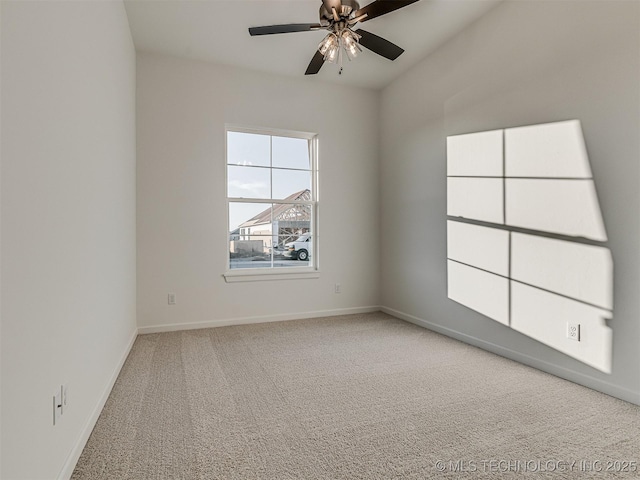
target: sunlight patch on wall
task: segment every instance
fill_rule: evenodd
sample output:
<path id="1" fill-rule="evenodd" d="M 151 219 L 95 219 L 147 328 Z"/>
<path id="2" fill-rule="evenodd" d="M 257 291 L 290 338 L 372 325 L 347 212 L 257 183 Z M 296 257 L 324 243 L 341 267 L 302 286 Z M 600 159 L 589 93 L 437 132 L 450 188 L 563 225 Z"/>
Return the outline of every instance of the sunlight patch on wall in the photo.
<path id="1" fill-rule="evenodd" d="M 613 299 L 613 262 L 610 250 L 603 245 L 607 238 L 580 124 L 577 120 L 452 136 L 447 138 L 447 204 L 448 294 L 449 298 L 597 369 L 610 373 L 612 357 L 612 333 L 605 320 L 612 319 Z M 579 335 L 569 335 L 569 328 L 579 325 Z"/>
<path id="2" fill-rule="evenodd" d="M 593 180 L 530 179 L 515 179 L 507 178 L 505 183 L 506 197 L 506 223 L 509 225 L 558 234 L 588 238 L 606 242 L 607 238 L 598 203 Z"/>

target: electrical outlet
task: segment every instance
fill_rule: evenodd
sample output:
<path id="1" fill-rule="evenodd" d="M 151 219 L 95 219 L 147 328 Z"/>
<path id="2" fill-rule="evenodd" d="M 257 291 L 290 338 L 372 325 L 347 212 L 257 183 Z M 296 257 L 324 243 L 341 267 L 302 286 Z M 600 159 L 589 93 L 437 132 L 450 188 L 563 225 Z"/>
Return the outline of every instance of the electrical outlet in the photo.
<path id="1" fill-rule="evenodd" d="M 52 397 L 53 417 L 53 425 L 55 426 L 59 421 L 62 414 L 62 388 L 59 388 Z"/>
<path id="2" fill-rule="evenodd" d="M 336 294 L 340 294 L 341 292 L 341 284 L 337 283 L 336 282 L 334 289 L 334 293 Z"/>
<path id="3" fill-rule="evenodd" d="M 168 304 L 171 305 L 175 305 L 176 303 L 176 294 L 174 293 L 169 293 L 168 296 Z"/>
<path id="4" fill-rule="evenodd" d="M 579 341 L 580 341 L 580 324 L 567 322 L 567 338 L 572 340 Z"/>

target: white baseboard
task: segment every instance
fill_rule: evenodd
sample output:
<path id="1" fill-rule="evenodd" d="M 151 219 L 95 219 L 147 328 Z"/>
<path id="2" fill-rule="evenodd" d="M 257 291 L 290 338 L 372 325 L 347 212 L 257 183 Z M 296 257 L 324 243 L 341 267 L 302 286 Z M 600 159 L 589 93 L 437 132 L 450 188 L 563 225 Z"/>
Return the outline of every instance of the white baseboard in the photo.
<path id="1" fill-rule="evenodd" d="M 367 306 L 363 307 L 352 307 L 348 308 L 316 311 L 295 313 L 291 314 L 281 314 L 247 317 L 200 322 L 184 323 L 139 327 L 138 332 L 144 334 L 177 331 L 209 328 L 249 324 L 263 323 L 293 320 L 313 318 L 365 313 L 380 311 L 380 306 Z"/>
<path id="2" fill-rule="evenodd" d="M 133 334 L 101 395 L 97 404 L 91 413 L 81 432 L 81 434 L 66 460 L 64 465 L 57 478 L 59 480 L 66 480 L 70 479 L 77 463 L 109 396 L 117 378 L 132 348 L 138 333 L 137 328 Z"/>
<path id="3" fill-rule="evenodd" d="M 639 393 L 582 373 L 544 361 L 539 359 L 452 329 L 382 305 L 379 310 L 400 319 L 409 322 L 482 349 L 532 367 L 570 381 L 635 404 L 640 406 L 640 397 Z"/>

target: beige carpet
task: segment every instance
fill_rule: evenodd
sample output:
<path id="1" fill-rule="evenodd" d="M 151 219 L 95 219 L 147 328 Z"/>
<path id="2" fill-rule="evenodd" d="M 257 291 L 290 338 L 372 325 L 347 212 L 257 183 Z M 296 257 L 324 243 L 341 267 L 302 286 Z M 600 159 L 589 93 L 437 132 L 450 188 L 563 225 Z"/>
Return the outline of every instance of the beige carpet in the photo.
<path id="1" fill-rule="evenodd" d="M 73 474 L 73 479 L 349 479 L 416 478 L 639 478 L 638 472 L 615 473 L 633 467 L 620 462 L 640 462 L 640 408 L 379 313 L 369 314 L 139 336 Z M 585 473 L 586 469 L 611 471 Z"/>

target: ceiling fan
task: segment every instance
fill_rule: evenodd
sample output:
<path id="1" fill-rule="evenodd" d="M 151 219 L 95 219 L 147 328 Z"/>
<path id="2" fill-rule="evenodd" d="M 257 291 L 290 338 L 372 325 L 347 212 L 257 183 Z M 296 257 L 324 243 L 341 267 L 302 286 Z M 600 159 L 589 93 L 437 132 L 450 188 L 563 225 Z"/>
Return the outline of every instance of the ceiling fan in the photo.
<path id="1" fill-rule="evenodd" d="M 304 75 L 312 75 L 318 73 L 325 61 L 340 64 L 339 75 L 342 71 L 343 50 L 350 61 L 362 51 L 360 45 L 390 60 L 394 60 L 403 53 L 403 49 L 383 38 L 361 29 L 353 30 L 355 25 L 386 14 L 416 2 L 419 0 L 376 0 L 361 8 L 356 0 L 323 0 L 319 12 L 319 23 L 273 25 L 248 28 L 251 36 L 322 30 L 328 30 L 328 34 L 321 42 Z"/>

